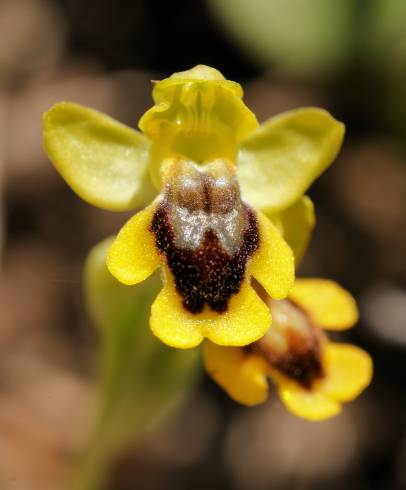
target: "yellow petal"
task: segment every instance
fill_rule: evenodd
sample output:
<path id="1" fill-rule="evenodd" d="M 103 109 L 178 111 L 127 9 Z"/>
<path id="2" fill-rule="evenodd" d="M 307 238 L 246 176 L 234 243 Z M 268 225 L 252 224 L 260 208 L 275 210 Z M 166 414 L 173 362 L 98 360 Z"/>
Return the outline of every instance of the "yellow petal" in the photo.
<path id="1" fill-rule="evenodd" d="M 295 263 L 297 268 L 307 248 L 315 223 L 315 219 L 314 206 L 311 200 L 308 196 L 303 196 L 291 206 L 279 213 L 268 216 L 271 220 L 279 229 L 284 239 L 293 251 L 295 258 Z"/>
<path id="2" fill-rule="evenodd" d="M 307 390 L 292 382 L 285 383 L 287 384 L 282 383 L 279 388 L 279 393 L 283 402 L 289 411 L 295 415 L 312 421 L 318 421 L 326 419 L 336 415 L 341 411 L 341 405 L 321 391 L 315 390 Z"/>
<path id="3" fill-rule="evenodd" d="M 325 346 L 323 361 L 326 373 L 323 388 L 324 392 L 336 400 L 344 402 L 352 400 L 360 394 L 368 385 L 372 379 L 373 365 L 372 360 L 368 353 L 354 345 L 348 344 L 335 343 L 331 342 Z"/>
<path id="4" fill-rule="evenodd" d="M 157 205 L 154 203 L 138 213 L 127 222 L 120 231 L 109 251 L 107 261 L 107 266 L 112 275 L 121 282 L 127 285 L 132 285 L 143 281 L 155 271 L 160 265 L 160 257 L 155 246 L 155 238 L 150 229 L 153 216 Z"/>
<path id="5" fill-rule="evenodd" d="M 247 281 L 244 281 L 239 292 L 231 297 L 227 311 L 223 313 L 212 312 L 208 307 L 201 313 L 194 314 L 186 310 L 182 304 L 182 298 L 176 291 L 171 273 L 165 267 L 166 284 L 152 305 L 150 324 L 153 333 L 166 344 L 178 348 L 191 348 L 197 346 L 206 337 L 216 344 L 234 346 L 243 346 L 253 342 L 262 337 L 271 324 L 271 316 L 268 308 L 259 298 Z"/>
<path id="6" fill-rule="evenodd" d="M 268 384 L 266 374 L 266 367 L 263 360 L 258 356 L 246 352 L 243 348 L 219 346 L 208 341 L 205 342 L 203 351 L 205 368 L 210 376 L 228 393 L 231 398 L 240 403 L 250 406 L 262 403 L 265 401 L 268 395 Z"/>
<path id="7" fill-rule="evenodd" d="M 250 136 L 242 143 L 237 161 L 238 167 L 238 175 L 243 195 L 250 204 L 269 213 L 274 213 L 286 208 L 291 205 L 301 197 L 312 183 L 334 160 L 341 146 L 344 135 L 344 125 L 336 120 L 326 111 L 316 108 L 302 108 L 281 114 L 265 122 Z"/>
<path id="8" fill-rule="evenodd" d="M 324 279 L 312 279 L 297 279 L 289 295 L 289 297 L 309 314 L 315 324 L 326 329 L 335 330 L 344 330 L 353 326 L 358 321 L 358 310 L 354 299 L 346 290 L 333 281 Z"/>
<path id="9" fill-rule="evenodd" d="M 148 168 L 148 155 L 150 143 L 142 134 L 97 111 L 70 102 L 61 102 L 52 107 L 44 116 L 44 143 L 47 154 L 58 171 L 68 184 L 82 199 L 96 206 L 115 211 L 129 210 L 144 206 L 152 200 L 156 193 L 150 180 Z"/>
<path id="10" fill-rule="evenodd" d="M 264 214 L 257 212 L 260 237 L 260 245 L 251 262 L 251 272 L 254 278 L 260 282 L 270 296 L 275 299 L 282 299 L 286 297 L 293 286 L 294 278 L 294 259 L 292 251 L 283 239 L 277 229 L 272 223 Z"/>

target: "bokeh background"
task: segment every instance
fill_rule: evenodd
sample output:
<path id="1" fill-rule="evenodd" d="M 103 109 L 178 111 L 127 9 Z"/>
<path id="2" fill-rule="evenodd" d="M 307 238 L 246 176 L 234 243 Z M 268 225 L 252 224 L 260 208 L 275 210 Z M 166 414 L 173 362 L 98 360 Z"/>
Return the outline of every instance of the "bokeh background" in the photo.
<path id="1" fill-rule="evenodd" d="M 86 439 L 86 421 L 92 389 L 98 336 L 85 315 L 81 290 L 82 263 L 89 249 L 104 237 L 116 232 L 129 215 L 101 211 L 82 202 L 72 193 L 50 165 L 42 149 L 41 114 L 56 101 L 70 100 L 92 106 L 134 127 L 142 113 L 151 105 L 150 82 L 199 63 L 210 64 L 244 85 L 246 102 L 262 120 L 283 110 L 312 104 L 326 108 L 347 125 L 346 142 L 337 161 L 309 190 L 316 205 L 318 223 L 300 275 L 334 278 L 356 295 L 362 316 L 356 329 L 344 337 L 369 350 L 375 360 L 375 375 L 371 387 L 335 419 L 313 425 L 289 415 L 274 395 L 266 405 L 251 410 L 235 405 L 204 375 L 185 404 L 151 433 L 142 444 L 128 450 L 116 463 L 107 489 L 118 490 L 220 489 L 224 490 L 307 489 L 406 489 L 406 3 L 402 0 L 183 0 L 172 2 L 93 0 L 0 0 L 0 159 L 2 171 L 3 242 L 0 287 L 0 489 L 4 490 L 60 490 Z"/>

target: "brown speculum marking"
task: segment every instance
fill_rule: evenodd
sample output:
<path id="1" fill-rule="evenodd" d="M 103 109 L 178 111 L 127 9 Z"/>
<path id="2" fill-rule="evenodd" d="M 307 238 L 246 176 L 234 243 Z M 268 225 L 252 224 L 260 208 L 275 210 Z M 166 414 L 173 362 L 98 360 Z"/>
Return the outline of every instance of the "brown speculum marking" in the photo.
<path id="1" fill-rule="evenodd" d="M 267 334 L 260 340 L 246 347 L 249 352 L 254 352 L 262 356 L 269 364 L 271 368 L 276 370 L 297 382 L 305 388 L 310 389 L 315 380 L 322 378 L 324 374 L 321 359 L 321 352 L 323 339 L 322 334 L 314 325 L 306 313 L 289 300 L 277 301 L 271 300 L 270 305 L 273 316 L 273 324 Z"/>
<path id="2" fill-rule="evenodd" d="M 247 262 L 259 245 L 259 238 L 257 222 L 254 212 L 246 205 L 241 202 L 238 183 L 228 167 L 220 163 L 209 166 L 203 172 L 193 168 L 173 174 L 166 184 L 163 199 L 159 204 L 153 218 L 152 227 L 158 250 L 165 255 L 168 266 L 173 275 L 177 291 L 183 297 L 183 306 L 192 313 L 202 312 L 206 304 L 211 310 L 221 313 L 227 310 L 231 296 L 239 291 L 244 278 Z"/>

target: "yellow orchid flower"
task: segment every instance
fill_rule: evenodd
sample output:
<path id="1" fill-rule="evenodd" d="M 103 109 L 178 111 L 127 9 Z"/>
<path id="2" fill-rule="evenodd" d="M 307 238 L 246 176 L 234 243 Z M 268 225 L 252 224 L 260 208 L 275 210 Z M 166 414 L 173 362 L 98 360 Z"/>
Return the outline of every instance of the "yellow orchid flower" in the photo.
<path id="1" fill-rule="evenodd" d="M 251 277 L 255 278 L 273 299 L 285 298 L 292 286 L 294 278 L 293 254 L 268 216 L 276 223 L 290 210 L 305 209 L 303 194 L 313 181 L 334 159 L 342 143 L 345 127 L 322 109 L 304 108 L 282 114 L 259 126 L 254 115 L 242 101 L 243 92 L 239 84 L 225 79 L 218 70 L 201 65 L 154 83 L 153 96 L 155 105 L 142 116 L 139 125 L 143 134 L 127 127 L 96 111 L 68 102 L 58 103 L 44 115 L 44 143 L 49 157 L 64 179 L 78 195 L 91 204 L 114 211 L 144 208 L 125 224 L 111 247 L 107 262 L 110 272 L 122 283 L 132 285 L 143 281 L 159 267 L 163 269 L 164 287 L 152 305 L 150 323 L 153 333 L 168 345 L 180 348 L 193 348 L 206 337 L 218 345 L 244 346 L 261 338 L 271 323 L 270 311 L 251 286 Z M 292 241 L 298 238 L 292 230 Z"/>
<path id="2" fill-rule="evenodd" d="M 268 395 L 268 379 L 273 380 L 277 387 L 282 401 L 293 414 L 309 420 L 322 420 L 340 413 L 342 403 L 353 400 L 370 382 L 372 375 L 372 360 L 366 352 L 353 345 L 330 341 L 321 329 L 334 330 L 344 330 L 354 325 L 358 317 L 356 304 L 350 294 L 332 281 L 320 279 L 297 279 L 294 286 L 287 299 L 278 301 L 267 299 L 273 315 L 273 324 L 262 339 L 245 347 L 225 347 L 206 342 L 204 348 L 204 360 L 207 371 L 218 384 L 235 400 L 246 405 L 255 405 L 264 402 Z"/>

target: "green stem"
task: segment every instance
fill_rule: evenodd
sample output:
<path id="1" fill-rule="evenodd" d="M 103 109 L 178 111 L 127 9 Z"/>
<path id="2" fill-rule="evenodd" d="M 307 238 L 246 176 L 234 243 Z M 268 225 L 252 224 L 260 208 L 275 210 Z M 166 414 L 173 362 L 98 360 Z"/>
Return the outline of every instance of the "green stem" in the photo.
<path id="1" fill-rule="evenodd" d="M 101 438 L 97 438 L 83 453 L 70 485 L 68 486 L 69 490 L 101 490 L 104 488 L 108 481 L 112 465 L 115 459 L 115 452 L 109 445 L 102 442 Z"/>

